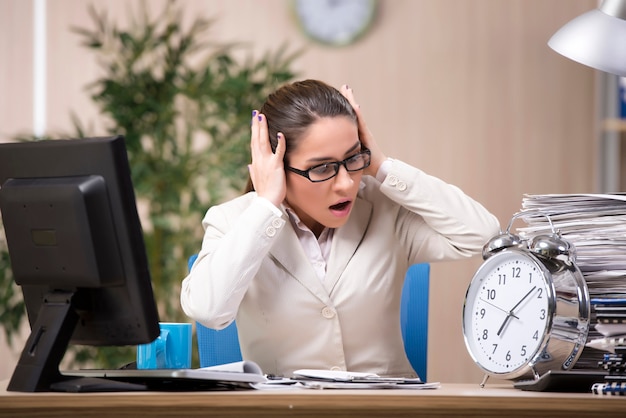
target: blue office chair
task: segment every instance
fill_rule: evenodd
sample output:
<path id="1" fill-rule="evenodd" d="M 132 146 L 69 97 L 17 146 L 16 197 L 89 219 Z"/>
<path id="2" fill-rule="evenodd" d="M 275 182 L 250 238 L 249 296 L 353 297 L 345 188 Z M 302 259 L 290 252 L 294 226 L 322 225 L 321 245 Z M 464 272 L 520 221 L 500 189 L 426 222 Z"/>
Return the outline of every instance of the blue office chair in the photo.
<path id="1" fill-rule="evenodd" d="M 413 265 L 408 269 L 402 293 L 401 304 L 401 329 L 406 353 L 411 365 L 423 381 L 427 381 L 428 312 L 430 264 L 425 263 Z M 205 367 L 239 361 L 242 359 L 238 338 L 236 323 L 234 322 L 224 329 L 216 330 L 208 328 L 196 322 L 196 330 L 200 363 L 200 367 Z M 193 264 L 197 256 L 195 255 L 189 258 L 189 269 Z"/>
<path id="2" fill-rule="evenodd" d="M 215 330 L 204 326 L 196 321 L 196 338 L 197 338 L 200 367 L 206 367 L 240 361 L 242 360 L 236 325 L 234 321 L 227 327 L 221 330 Z M 188 260 L 189 271 L 197 258 L 197 254 L 193 254 Z"/>

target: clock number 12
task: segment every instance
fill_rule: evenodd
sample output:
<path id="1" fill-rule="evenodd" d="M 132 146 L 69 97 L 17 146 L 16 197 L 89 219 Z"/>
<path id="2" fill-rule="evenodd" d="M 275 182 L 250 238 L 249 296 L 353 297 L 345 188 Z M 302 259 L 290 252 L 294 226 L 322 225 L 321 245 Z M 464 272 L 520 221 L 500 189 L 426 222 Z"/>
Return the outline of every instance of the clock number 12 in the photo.
<path id="1" fill-rule="evenodd" d="M 521 268 L 519 267 L 512 267 L 512 272 L 511 277 L 514 278 L 520 278 L 521 272 Z M 499 274 L 498 277 L 498 284 L 501 285 L 506 285 L 507 274 Z"/>

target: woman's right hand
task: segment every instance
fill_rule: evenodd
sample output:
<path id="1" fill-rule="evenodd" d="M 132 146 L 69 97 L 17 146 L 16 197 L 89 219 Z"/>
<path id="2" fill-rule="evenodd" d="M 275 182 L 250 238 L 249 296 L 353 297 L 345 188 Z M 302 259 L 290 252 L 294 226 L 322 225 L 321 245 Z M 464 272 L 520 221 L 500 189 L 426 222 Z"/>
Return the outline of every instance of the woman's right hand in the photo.
<path id="1" fill-rule="evenodd" d="M 375 177 L 381 165 L 387 158 L 377 144 L 372 133 L 366 125 L 362 111 L 355 98 L 353 90 L 347 85 L 342 85 L 340 91 L 344 97 L 346 97 L 354 109 L 357 116 L 359 137 L 363 145 L 371 151 L 371 163 L 369 167 L 365 169 L 364 174 Z"/>
<path id="2" fill-rule="evenodd" d="M 275 154 L 272 152 L 269 138 L 269 134 L 266 117 L 255 110 L 253 113 L 251 127 L 251 150 L 252 162 L 249 166 L 249 170 L 251 179 L 258 196 L 266 198 L 277 207 L 281 205 L 286 195 L 286 177 L 284 167 L 285 142 L 284 135 L 279 132 L 277 136 L 277 145 Z"/>

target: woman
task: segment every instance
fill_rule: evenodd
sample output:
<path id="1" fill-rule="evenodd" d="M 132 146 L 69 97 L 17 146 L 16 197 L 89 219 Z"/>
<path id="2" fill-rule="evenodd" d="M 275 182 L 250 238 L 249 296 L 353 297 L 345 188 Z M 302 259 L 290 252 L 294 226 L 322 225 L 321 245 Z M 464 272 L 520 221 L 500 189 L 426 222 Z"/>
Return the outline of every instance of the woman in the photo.
<path id="1" fill-rule="evenodd" d="M 251 131 L 252 162 L 249 169 L 254 191 L 209 209 L 203 221 L 205 236 L 196 263 L 182 284 L 181 305 L 188 316 L 211 328 L 222 329 L 236 319 L 243 359 L 256 361 L 266 373 L 289 376 L 297 369 L 330 369 L 377 373 L 383 376 L 415 376 L 404 351 L 399 319 L 401 292 L 406 269 L 414 263 L 456 259 L 479 253 L 484 243 L 500 229 L 497 219 L 480 205 L 455 188 L 401 161 L 388 159 L 379 148 L 368 129 L 350 88 L 344 86 L 339 91 L 315 79 L 288 84 L 270 95 L 259 112 L 253 112 Z"/>

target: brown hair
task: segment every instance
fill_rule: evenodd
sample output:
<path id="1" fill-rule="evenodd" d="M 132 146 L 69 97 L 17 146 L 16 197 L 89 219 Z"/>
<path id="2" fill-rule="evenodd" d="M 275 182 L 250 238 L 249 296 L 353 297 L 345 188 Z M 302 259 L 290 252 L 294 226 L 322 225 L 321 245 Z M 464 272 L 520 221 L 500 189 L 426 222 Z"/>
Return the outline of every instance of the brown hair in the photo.
<path id="1" fill-rule="evenodd" d="M 319 119 L 325 117 L 335 117 L 342 116 L 350 119 L 357 123 L 357 116 L 349 101 L 335 88 L 321 81 L 308 79 L 285 85 L 269 95 L 265 102 L 260 109 L 260 113 L 264 114 L 267 120 L 270 140 L 272 151 L 276 150 L 278 132 L 283 132 L 286 146 L 285 159 L 289 156 L 290 152 L 296 148 L 301 138 L 308 128 Z M 251 180 L 249 179 L 246 192 L 254 190 Z"/>

